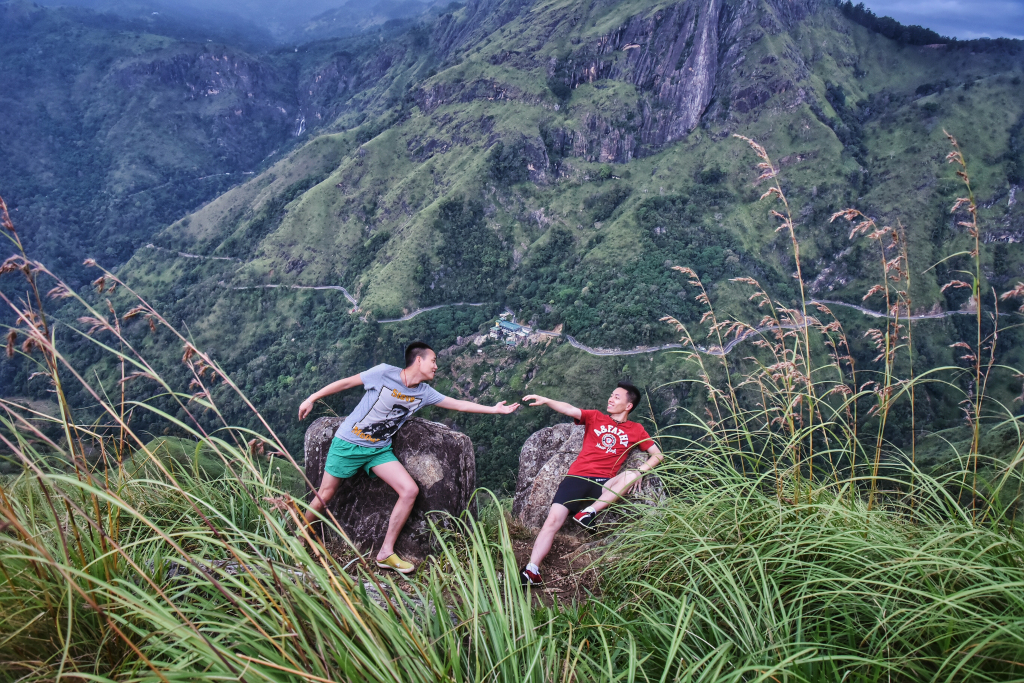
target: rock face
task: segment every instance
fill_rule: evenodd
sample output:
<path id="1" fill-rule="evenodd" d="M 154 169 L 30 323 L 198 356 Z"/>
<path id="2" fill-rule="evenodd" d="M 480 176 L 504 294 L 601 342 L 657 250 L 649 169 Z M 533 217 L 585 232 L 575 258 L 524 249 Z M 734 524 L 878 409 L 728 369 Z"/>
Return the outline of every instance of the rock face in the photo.
<path id="1" fill-rule="evenodd" d="M 537 528 L 543 525 L 560 482 L 579 453 L 584 438 L 584 426 L 565 423 L 539 430 L 529 437 L 522 448 L 512 512 L 518 519 L 531 528 Z M 634 491 L 629 499 L 655 504 L 664 497 L 663 487 L 656 477 L 648 475 L 644 480 L 639 491 Z M 627 460 L 625 468 L 636 468 L 646 460 L 646 454 L 635 449 Z M 612 521 L 615 508 L 613 505 L 605 515 L 606 521 Z"/>
<path id="2" fill-rule="evenodd" d="M 695 127 L 711 99 L 718 69 L 720 0 L 701 0 L 675 4 L 648 15 L 636 15 L 627 24 L 576 54 L 567 66 L 570 87 L 606 78 L 631 82 L 641 93 L 645 93 L 638 136 L 628 134 L 608 146 L 602 145 L 599 161 L 627 161 L 638 152 L 649 153 L 683 137 Z M 624 59 L 613 61 L 607 58 L 615 52 L 624 53 Z"/>
<path id="3" fill-rule="evenodd" d="M 431 536 L 427 520 L 429 512 L 440 511 L 457 515 L 467 509 L 476 484 L 474 452 L 470 438 L 441 424 L 412 417 L 393 438 L 393 450 L 419 486 L 420 490 L 413 511 L 396 544 L 396 551 L 404 557 L 422 559 L 429 553 Z M 351 478 L 343 481 L 328 507 L 351 540 L 365 553 L 379 547 L 384 537 L 397 494 L 380 479 L 371 479 L 361 472 Z M 327 453 L 334 433 L 344 419 L 337 417 L 323 417 L 314 421 L 305 434 L 305 468 L 308 479 L 318 488 L 322 480 Z M 443 523 L 444 515 L 437 515 L 434 521 Z M 307 500 L 312 500 L 312 491 L 307 491 Z"/>
<path id="4" fill-rule="evenodd" d="M 633 158 L 649 156 L 682 139 L 708 117 L 724 120 L 731 107 L 743 115 L 761 107 L 775 94 L 793 92 L 794 101 L 805 96 L 784 69 L 745 65 L 747 49 L 766 35 L 777 35 L 807 16 L 830 6 L 820 0 L 681 0 L 638 11 L 607 32 L 596 36 L 572 37 L 562 57 L 545 53 L 547 81 L 552 94 L 562 98 L 585 83 L 609 92 L 598 109 L 579 106 L 572 123 L 565 127 L 555 118 L 530 145 L 545 148 L 549 170 L 555 177 L 570 173 L 571 165 L 562 167 L 561 158 L 574 157 L 601 163 L 627 163 Z M 445 52 L 463 41 L 477 39 L 482 29 L 497 34 L 516 12 L 531 12 L 530 25 L 539 44 L 588 20 L 583 4 L 554 11 L 518 0 L 470 0 L 463 19 L 440 18 L 435 39 Z M 455 82 L 433 82 L 421 88 L 416 97 L 421 110 L 428 112 L 443 104 L 481 99 L 517 101 L 527 105 L 552 107 L 551 100 L 495 78 L 476 78 Z M 489 57 L 490 63 L 524 71 L 535 69 L 540 55 L 512 47 Z M 804 78 L 811 76 L 793 49 L 787 51 L 787 59 Z M 536 160 L 531 160 L 532 169 L 542 168 Z M 556 111 L 568 101 L 561 101 L 553 106 Z"/>

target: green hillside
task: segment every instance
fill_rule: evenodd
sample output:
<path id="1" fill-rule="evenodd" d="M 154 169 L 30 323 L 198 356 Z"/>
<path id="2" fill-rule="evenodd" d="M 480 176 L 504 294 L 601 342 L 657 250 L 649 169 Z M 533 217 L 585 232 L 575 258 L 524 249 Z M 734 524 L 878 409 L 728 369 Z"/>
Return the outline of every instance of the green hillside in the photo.
<path id="1" fill-rule="evenodd" d="M 397 362 L 403 343 L 420 337 L 449 350 L 442 358 L 441 390 L 484 401 L 517 399 L 526 388 L 589 406 L 599 405 L 616 378 L 627 376 L 651 389 L 650 419 L 674 420 L 678 406 L 701 406 L 685 385 L 660 386 L 679 377 L 682 359 L 670 353 L 595 358 L 559 340 L 514 350 L 466 345 L 504 306 L 544 330 L 558 329 L 593 347 L 620 349 L 676 341 L 676 331 L 658 320 L 668 314 L 694 327 L 704 311 L 673 265 L 692 267 L 703 279 L 720 314 L 760 317 L 735 277 L 754 277 L 787 306 L 797 301 L 789 238 L 775 232 L 749 148 L 731 136 L 741 133 L 765 145 L 778 168 L 796 220 L 809 296 L 857 303 L 880 276 L 875 243 L 849 240 L 846 222 L 829 223 L 832 213 L 854 205 L 883 224 L 904 225 L 915 270 L 911 291 L 914 311 L 956 310 L 968 299 L 964 290 L 939 290 L 967 261 L 961 257 L 920 272 L 966 245 L 966 232 L 948 212 L 960 190 L 946 159 L 945 129 L 956 134 L 968 154 L 984 232 L 984 292 L 1009 289 L 1023 271 L 1024 219 L 1015 195 L 1022 183 L 1023 54 L 1013 40 L 921 45 L 887 38 L 831 2 L 608 2 L 585 8 L 569 1 L 505 1 L 452 5 L 432 22 L 365 44 L 364 72 L 378 79 L 315 130 L 280 160 L 154 235 L 155 249 L 140 249 L 118 273 L 220 359 L 297 452 L 304 426 L 293 419 L 299 401 L 317 387 L 379 361 Z M 493 486 L 508 482 L 522 438 L 550 417 L 529 413 L 498 426 L 492 420 L 458 417 L 477 443 L 482 483 Z M 952 362 L 960 318 L 921 323 L 916 350 L 930 367 Z M 916 417 L 935 430 L 959 425 L 960 413 L 936 388 Z M 326 89 L 341 81 L 342 72 L 316 72 L 309 56 L 293 73 Z M 403 323 L 377 323 L 423 307 L 460 301 L 486 306 L 438 309 Z M 872 320 L 835 306 L 852 339 L 860 339 Z M 341 291 L 291 288 L 345 287 L 360 304 L 356 312 Z M 868 364 L 874 352 L 860 341 L 854 355 Z M 328 54 L 327 44 L 313 43 L 302 54 Z M 339 397 L 334 410 L 350 408 L 354 397 Z M 282 53 L 264 58 L 278 64 L 294 57 Z M 1008 381 L 995 389 L 1007 395 L 1018 390 Z M 1000 347 L 1014 361 L 1019 344 Z M 897 443 L 907 431 L 895 417 Z"/>
<path id="2" fill-rule="evenodd" d="M 265 168 L 321 128 L 347 115 L 366 116 L 375 110 L 364 98 L 380 83 L 396 53 L 393 44 L 381 45 L 380 36 L 324 42 L 298 50 L 291 48 L 260 54 L 213 42 L 192 42 L 168 35 L 148 33 L 123 18 L 76 9 L 48 9 L 20 0 L 0 3 L 0 22 L 4 27 L 4 40 L 0 44 L 0 77 L 4 84 L 4 115 L 0 119 L 0 190 L 22 228 L 33 254 L 79 287 L 87 275 L 79 266 L 87 254 L 113 266 L 124 262 L 160 229 Z"/>

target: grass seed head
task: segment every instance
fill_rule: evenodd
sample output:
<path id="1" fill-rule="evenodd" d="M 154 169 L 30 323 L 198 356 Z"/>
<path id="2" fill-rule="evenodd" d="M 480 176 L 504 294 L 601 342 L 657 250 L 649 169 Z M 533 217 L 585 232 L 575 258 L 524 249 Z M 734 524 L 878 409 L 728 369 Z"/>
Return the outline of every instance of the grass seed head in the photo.
<path id="1" fill-rule="evenodd" d="M 13 224 L 10 218 L 7 205 L 6 204 L 2 197 L 0 197 L 0 225 L 10 232 L 17 233 Z"/>
<path id="2" fill-rule="evenodd" d="M 672 269 L 682 273 L 694 279 L 699 279 L 695 272 L 691 268 L 683 266 L 672 266 Z"/>
<path id="3" fill-rule="evenodd" d="M 108 322 L 103 317 L 85 316 L 78 318 L 78 322 L 90 326 L 86 333 L 90 335 L 99 330 L 108 330 L 113 331 Z"/>
<path id="4" fill-rule="evenodd" d="M 877 284 L 870 288 L 866 294 L 862 297 L 862 301 L 865 301 L 871 297 L 875 294 L 884 291 L 884 286 Z"/>
<path id="5" fill-rule="evenodd" d="M 964 205 L 969 205 L 972 203 L 970 198 L 965 197 L 961 197 L 956 199 L 956 200 L 950 211 L 951 214 L 954 213 Z"/>
<path id="6" fill-rule="evenodd" d="M 758 157 L 767 163 L 769 159 L 765 148 L 748 137 L 739 134 L 735 134 L 732 136 L 746 142 L 753 150 Z"/>
<path id="7" fill-rule="evenodd" d="M 64 299 L 72 297 L 73 295 L 69 289 L 64 284 L 59 284 L 47 292 L 47 297 L 51 299 Z"/>
<path id="8" fill-rule="evenodd" d="M 127 321 L 147 311 L 146 307 L 142 305 L 139 305 L 134 307 L 125 313 L 122 317 L 122 321 Z"/>
<path id="9" fill-rule="evenodd" d="M 971 288 L 971 285 L 965 282 L 958 280 L 953 280 L 946 283 L 940 288 L 940 293 L 944 293 L 947 289 L 952 288 L 956 289 L 965 288 Z"/>

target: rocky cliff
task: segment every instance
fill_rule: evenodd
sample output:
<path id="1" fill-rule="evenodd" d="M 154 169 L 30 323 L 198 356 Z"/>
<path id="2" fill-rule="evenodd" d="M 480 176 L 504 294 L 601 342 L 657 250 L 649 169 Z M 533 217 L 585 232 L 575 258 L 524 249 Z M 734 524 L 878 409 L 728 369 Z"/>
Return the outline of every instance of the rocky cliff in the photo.
<path id="1" fill-rule="evenodd" d="M 726 3 L 722 0 L 689 0 L 633 15 L 609 31 L 586 40 L 572 36 L 567 53 L 544 57 L 543 68 L 552 91 L 566 93 L 582 85 L 598 83 L 605 89 L 619 82 L 635 88 L 621 117 L 598 111 L 582 112 L 580 129 L 551 129 L 555 147 L 564 154 L 592 161 L 625 163 L 635 157 L 653 154 L 690 133 L 701 121 L 715 97 L 735 101 L 738 110 L 745 113 L 764 103 L 772 94 L 794 88 L 791 79 L 776 80 L 764 87 L 746 81 L 735 71 L 745 60 L 744 50 L 767 34 L 777 33 L 822 9 L 819 0 Z M 427 112 L 446 103 L 470 101 L 477 98 L 537 101 L 539 96 L 495 79 L 441 82 L 422 88 L 418 104 Z M 472 9 L 461 23 L 449 18 L 451 26 L 441 23 L 444 46 L 479 29 L 481 9 Z M 526 50 L 507 49 L 491 55 L 490 63 L 513 68 L 537 68 L 539 55 Z M 587 13 L 580 8 L 562 21 L 533 22 L 548 41 L 560 38 L 584 19 Z M 490 17 L 487 27 L 496 30 L 512 19 Z M 514 5 L 501 5 L 510 14 Z"/>

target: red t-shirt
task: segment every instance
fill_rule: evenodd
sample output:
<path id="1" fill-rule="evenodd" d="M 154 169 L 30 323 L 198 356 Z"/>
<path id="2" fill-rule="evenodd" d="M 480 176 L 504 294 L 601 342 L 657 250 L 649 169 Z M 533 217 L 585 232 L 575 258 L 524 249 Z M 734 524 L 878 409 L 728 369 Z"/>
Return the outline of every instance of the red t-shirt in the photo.
<path id="1" fill-rule="evenodd" d="M 628 420 L 620 423 L 600 411 L 592 410 L 582 410 L 580 418 L 574 423 L 584 425 L 586 429 L 582 447 L 580 453 L 568 470 L 568 474 L 573 475 L 602 478 L 610 478 L 615 476 L 625 462 L 630 449 L 635 446 L 646 453 L 654 444 L 645 429 L 639 424 Z"/>

